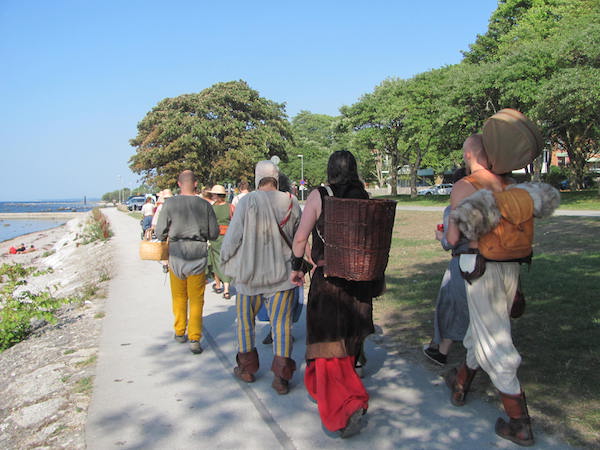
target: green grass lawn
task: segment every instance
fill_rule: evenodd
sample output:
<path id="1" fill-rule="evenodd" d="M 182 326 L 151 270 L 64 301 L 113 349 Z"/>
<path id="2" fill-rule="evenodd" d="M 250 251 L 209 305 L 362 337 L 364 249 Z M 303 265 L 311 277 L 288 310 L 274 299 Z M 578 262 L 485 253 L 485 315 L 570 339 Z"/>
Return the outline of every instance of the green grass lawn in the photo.
<path id="1" fill-rule="evenodd" d="M 581 210 L 600 210 L 600 197 L 597 189 L 580 191 L 561 191 L 561 204 L 560 209 Z M 397 196 L 384 196 L 376 198 L 386 198 L 398 201 L 400 205 L 421 206 L 446 206 L 449 202 L 449 196 L 445 195 L 417 196 L 417 198 L 411 198 L 410 195 L 399 195 Z"/>
<path id="2" fill-rule="evenodd" d="M 130 211 L 126 213 L 135 219 L 142 220 L 143 216 L 144 215 L 140 212 L 142 211 Z"/>
<path id="3" fill-rule="evenodd" d="M 533 265 L 522 267 L 522 283 L 527 302 L 525 315 L 513 322 L 513 339 L 524 360 L 518 375 L 527 394 L 531 412 L 537 424 L 559 432 L 575 445 L 592 447 L 600 444 L 600 328 L 600 303 L 598 294 L 600 271 L 600 218 L 561 217 L 537 222 Z M 387 273 L 388 292 L 374 303 L 377 322 L 384 327 L 393 344 L 410 357 L 435 372 L 442 373 L 448 369 L 439 369 L 425 360 L 420 348 L 431 339 L 436 295 L 450 255 L 443 251 L 434 237 L 435 225 L 441 221 L 441 212 L 398 211 Z M 485 395 L 497 402 L 497 396 L 487 376 L 478 376 L 474 395 Z M 458 365 L 465 354 L 460 344 L 455 344 L 449 356 L 449 366 Z"/>

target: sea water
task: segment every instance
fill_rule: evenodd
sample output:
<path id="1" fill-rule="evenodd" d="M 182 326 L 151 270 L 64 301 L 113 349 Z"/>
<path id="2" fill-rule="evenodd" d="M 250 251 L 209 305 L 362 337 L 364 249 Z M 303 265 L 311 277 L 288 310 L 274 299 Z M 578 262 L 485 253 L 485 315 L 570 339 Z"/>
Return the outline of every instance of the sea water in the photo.
<path id="1" fill-rule="evenodd" d="M 22 235 L 42 231 L 56 227 L 66 223 L 66 219 L 58 219 L 54 220 L 50 219 L 0 219 L 0 242 L 15 238 Z M 24 241 L 23 243 L 28 247 L 31 245 Z M 6 249 L 0 249 L 3 251 Z"/>
<path id="2" fill-rule="evenodd" d="M 97 205 L 97 201 L 89 202 L 83 202 L 79 200 L 60 200 L 58 201 L 43 201 L 21 202 L 0 202 L 0 213 L 26 213 L 49 212 L 77 212 L 88 211 L 92 209 Z"/>
<path id="3" fill-rule="evenodd" d="M 61 200 L 59 201 L 8 202 L 0 202 L 0 214 L 5 213 L 37 213 L 41 212 L 45 213 L 60 212 L 83 212 L 88 211 L 97 206 L 97 201 L 84 202 L 77 200 Z M 69 219 L 35 218 L 18 218 L 12 217 L 9 219 L 0 219 L 0 242 L 15 238 L 22 235 L 38 232 L 59 226 L 65 223 Z M 22 243 L 28 246 L 27 242 Z"/>

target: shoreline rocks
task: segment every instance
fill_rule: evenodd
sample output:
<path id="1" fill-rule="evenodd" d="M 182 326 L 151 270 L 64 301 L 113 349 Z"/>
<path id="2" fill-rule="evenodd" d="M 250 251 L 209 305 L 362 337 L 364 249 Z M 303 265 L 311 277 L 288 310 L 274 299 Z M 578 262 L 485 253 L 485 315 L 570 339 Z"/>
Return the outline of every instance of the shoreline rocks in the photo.
<path id="1" fill-rule="evenodd" d="M 107 285 L 111 275 L 112 248 L 110 241 L 98 241 L 82 246 L 77 241 L 89 213 L 79 215 L 61 227 L 16 238 L 15 241 L 34 243 L 39 251 L 20 255 L 3 255 L 0 263 L 19 263 L 36 268 L 44 274 L 29 277 L 25 288 L 31 291 L 49 290 L 56 297 L 70 297 L 78 300 L 67 304 L 58 312 L 56 324 L 41 323 L 27 339 L 0 353 L 0 430 L 0 449 L 56 448 L 85 449 L 85 426 L 92 388 Z"/>

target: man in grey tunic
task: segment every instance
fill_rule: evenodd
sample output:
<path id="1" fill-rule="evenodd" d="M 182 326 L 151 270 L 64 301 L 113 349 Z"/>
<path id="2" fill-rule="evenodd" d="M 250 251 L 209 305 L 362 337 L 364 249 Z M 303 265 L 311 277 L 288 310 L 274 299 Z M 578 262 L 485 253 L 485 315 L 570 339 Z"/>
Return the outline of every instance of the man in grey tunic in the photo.
<path id="1" fill-rule="evenodd" d="M 210 204 L 195 194 L 197 182 L 192 171 L 186 170 L 179 175 L 178 182 L 180 189 L 180 195 L 167 199 L 164 204 L 156 226 L 155 233 L 160 241 L 169 240 L 169 257 L 170 281 L 174 319 L 175 341 L 182 343 L 187 342 L 186 329 L 188 333 L 192 353 L 198 354 L 202 352 L 200 341 L 202 333 L 202 319 L 205 285 L 205 271 L 207 263 L 207 241 L 218 239 L 219 229 L 215 214 Z"/>

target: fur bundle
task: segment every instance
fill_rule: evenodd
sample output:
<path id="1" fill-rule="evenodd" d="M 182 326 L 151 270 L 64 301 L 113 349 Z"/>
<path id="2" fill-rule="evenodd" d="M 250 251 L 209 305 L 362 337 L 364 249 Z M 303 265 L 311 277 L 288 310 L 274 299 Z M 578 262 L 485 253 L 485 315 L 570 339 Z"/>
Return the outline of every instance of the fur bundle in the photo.
<path id="1" fill-rule="evenodd" d="M 463 235 L 468 239 L 474 241 L 485 235 L 498 225 L 501 215 L 492 192 L 485 189 L 481 189 L 462 201 L 455 210 L 451 212 L 450 219 L 455 221 Z M 560 194 L 556 189 L 545 183 L 538 183 L 529 182 L 507 186 L 507 189 L 520 188 L 527 191 L 533 200 L 533 216 L 537 218 L 546 218 L 552 215 L 560 203 Z"/>
<path id="2" fill-rule="evenodd" d="M 534 217 L 539 218 L 546 218 L 551 216 L 558 207 L 560 203 L 560 195 L 559 191 L 547 183 L 530 182 L 507 186 L 507 189 L 516 188 L 520 188 L 527 191 L 530 195 L 533 201 L 534 207 Z"/>
<path id="3" fill-rule="evenodd" d="M 450 217 L 458 226 L 463 235 L 469 240 L 474 241 L 491 231 L 500 221 L 501 215 L 496 205 L 495 199 L 491 191 L 485 189 L 481 189 L 463 200 L 456 209 L 451 212 Z"/>

